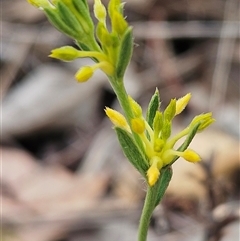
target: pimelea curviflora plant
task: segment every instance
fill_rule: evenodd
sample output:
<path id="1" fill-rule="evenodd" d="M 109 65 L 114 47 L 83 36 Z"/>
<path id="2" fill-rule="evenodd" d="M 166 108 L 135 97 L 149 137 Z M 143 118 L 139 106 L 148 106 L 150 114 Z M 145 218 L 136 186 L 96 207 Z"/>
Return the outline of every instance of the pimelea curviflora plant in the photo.
<path id="1" fill-rule="evenodd" d="M 75 41 L 77 48 L 66 46 L 52 50 L 50 57 L 66 61 L 72 61 L 78 58 L 90 57 L 93 61 L 93 65 L 81 67 L 74 76 L 78 82 L 84 82 L 90 79 L 96 69 L 100 69 L 106 74 L 122 108 L 123 114 L 106 106 L 105 112 L 113 124 L 120 144 L 125 155 L 132 164 L 140 173 L 146 181 L 147 185 L 147 189 L 145 201 L 139 225 L 138 241 L 146 241 L 149 224 L 152 213 L 161 200 L 167 188 L 172 176 L 172 165 L 179 157 L 183 157 L 186 161 L 195 163 L 200 161 L 200 156 L 194 151 L 188 148 L 189 144 L 197 133 L 202 131 L 215 121 L 210 113 L 201 114 L 193 118 L 189 125 L 175 136 L 171 136 L 172 122 L 175 116 L 180 114 L 187 105 L 191 97 L 190 93 L 179 99 L 172 99 L 164 111 L 160 111 L 160 97 L 157 89 L 150 100 L 146 113 L 144 117 L 141 106 L 131 97 L 127 93 L 124 84 L 124 74 L 132 55 L 133 45 L 132 27 L 128 25 L 123 13 L 124 4 L 119 0 L 110 0 L 107 9 L 105 7 L 100 0 L 95 0 L 93 10 L 95 16 L 97 20 L 97 24 L 94 23 L 91 17 L 87 0 L 28 0 L 29 3 L 44 11 L 49 20 L 57 29 L 71 38 Z M 182 144 L 176 150 L 175 145 L 181 138 Z"/>

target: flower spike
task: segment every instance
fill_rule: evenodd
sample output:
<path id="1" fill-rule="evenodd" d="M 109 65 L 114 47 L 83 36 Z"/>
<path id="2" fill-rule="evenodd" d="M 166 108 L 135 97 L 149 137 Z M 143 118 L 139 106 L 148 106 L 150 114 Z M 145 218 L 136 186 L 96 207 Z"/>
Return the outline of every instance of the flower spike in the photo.
<path id="1" fill-rule="evenodd" d="M 53 49 L 49 57 L 66 61 L 72 61 L 78 58 L 89 58 L 94 62 L 89 66 L 81 66 L 75 75 L 76 80 L 81 83 L 88 81 L 93 75 L 95 71 L 99 69 L 105 73 L 116 95 L 124 114 L 110 108 L 106 107 L 105 112 L 113 125 L 124 154 L 130 162 L 143 177 L 146 181 L 148 185 L 143 214 L 141 218 L 140 225 L 139 240 L 145 241 L 147 236 L 147 228 L 150 222 L 151 214 L 162 198 L 172 177 L 172 164 L 180 157 L 191 163 L 196 163 L 201 160 L 200 156 L 195 151 L 190 149 L 189 146 L 195 135 L 199 132 L 203 131 L 215 121 L 211 113 L 207 113 L 196 116 L 185 129 L 171 137 L 174 118 L 184 111 L 190 100 L 191 94 L 189 93 L 178 99 L 171 99 L 164 111 L 160 109 L 161 105 L 159 92 L 157 88 L 148 105 L 146 116 L 144 118 L 142 108 L 132 97 L 128 96 L 124 84 L 124 76 L 132 55 L 133 47 L 133 31 L 131 26 L 129 26 L 124 15 L 124 4 L 119 0 L 109 0 L 107 8 L 103 5 L 101 0 L 94 0 L 94 4 L 93 11 L 96 19 L 93 21 L 87 0 L 26 0 L 31 4 L 43 11 L 52 25 L 61 32 L 73 39 L 77 47 L 67 46 Z M 179 146 L 175 144 L 182 141 Z"/>

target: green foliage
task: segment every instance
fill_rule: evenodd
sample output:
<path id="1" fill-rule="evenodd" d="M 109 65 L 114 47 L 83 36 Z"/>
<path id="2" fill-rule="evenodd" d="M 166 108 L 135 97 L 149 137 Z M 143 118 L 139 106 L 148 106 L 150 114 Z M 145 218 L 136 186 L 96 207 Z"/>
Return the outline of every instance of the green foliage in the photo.
<path id="1" fill-rule="evenodd" d="M 115 127 L 115 131 L 116 131 L 119 142 L 125 155 L 132 164 L 144 177 L 146 176 L 146 172 L 148 168 L 147 162 L 146 160 L 133 139 L 129 133 L 121 128 L 117 127 Z"/>
<path id="2" fill-rule="evenodd" d="M 159 180 L 157 184 L 156 184 L 158 188 L 156 199 L 155 207 L 159 204 L 164 195 L 171 180 L 173 173 L 172 168 L 171 166 L 167 166 L 163 168 L 162 167 Z"/>
<path id="3" fill-rule="evenodd" d="M 149 103 L 147 111 L 146 120 L 150 126 L 152 128 L 153 128 L 153 124 L 154 118 L 156 114 L 157 110 L 159 110 L 160 106 L 160 98 L 158 89 L 157 88 L 151 99 Z"/>
<path id="4" fill-rule="evenodd" d="M 78 38 L 78 33 L 76 32 L 63 21 L 62 20 L 58 14 L 56 14 L 56 10 L 49 9 L 45 9 L 45 13 L 49 21 L 60 31 L 72 38 Z"/>
<path id="5" fill-rule="evenodd" d="M 122 38 L 119 51 L 116 68 L 116 76 L 118 79 L 122 79 L 123 76 L 131 58 L 132 54 L 133 46 L 133 42 L 132 29 L 130 26 L 125 32 Z"/>
<path id="6" fill-rule="evenodd" d="M 182 152 L 186 150 L 192 141 L 194 137 L 197 133 L 200 125 L 201 125 L 200 123 L 196 123 L 195 126 L 192 127 L 185 140 L 182 144 L 177 150 L 177 151 L 181 151 Z M 172 161 L 170 164 L 171 166 L 179 157 L 180 156 L 176 156 Z"/>

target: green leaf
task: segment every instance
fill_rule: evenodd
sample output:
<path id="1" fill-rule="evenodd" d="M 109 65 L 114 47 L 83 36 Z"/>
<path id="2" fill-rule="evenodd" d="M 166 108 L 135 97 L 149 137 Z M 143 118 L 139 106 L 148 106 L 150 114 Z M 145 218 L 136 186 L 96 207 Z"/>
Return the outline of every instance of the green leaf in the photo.
<path id="1" fill-rule="evenodd" d="M 120 79 L 124 76 L 125 71 L 130 61 L 132 54 L 133 46 L 133 42 L 132 29 L 133 28 L 129 27 L 128 28 L 125 32 L 121 40 L 121 42 L 118 57 L 116 67 L 116 77 Z"/>
<path id="2" fill-rule="evenodd" d="M 69 9 L 63 2 L 59 1 L 57 4 L 57 8 L 59 12 L 59 15 L 64 23 L 69 27 L 76 33 L 83 35 L 83 32 L 81 24 L 79 22 L 72 12 Z"/>
<path id="3" fill-rule="evenodd" d="M 202 123 L 198 123 L 191 129 L 191 133 L 190 131 L 182 145 L 177 149 L 177 151 L 181 151 L 182 152 L 186 150 L 190 144 L 194 137 L 197 133 L 198 129 L 201 124 Z M 172 161 L 170 164 L 171 166 L 179 157 L 180 156 L 176 156 Z"/>
<path id="4" fill-rule="evenodd" d="M 83 4 L 88 11 L 89 11 L 89 7 L 87 1 L 88 0 L 72 0 L 73 4 L 76 5 L 80 7 L 81 5 L 81 8 Z"/>
<path id="5" fill-rule="evenodd" d="M 89 26 L 93 29 L 94 27 L 92 19 L 90 15 L 89 8 L 87 2 L 84 0 L 72 0 L 73 5 L 76 10 L 83 20 L 83 21 L 87 22 Z"/>
<path id="6" fill-rule="evenodd" d="M 167 189 L 167 187 L 168 187 L 172 177 L 172 173 L 173 174 L 171 166 L 167 166 L 161 169 L 161 170 L 159 179 L 156 185 L 157 185 L 158 188 L 157 193 L 155 207 L 159 204 Z"/>
<path id="7" fill-rule="evenodd" d="M 133 139 L 128 132 L 121 128 L 117 127 L 115 127 L 115 131 L 116 131 L 119 142 L 125 155 L 135 168 L 145 177 L 146 177 L 146 172 L 148 168 L 147 161 L 144 157 Z"/>
<path id="8" fill-rule="evenodd" d="M 160 105 L 160 101 L 159 92 L 157 88 L 151 99 L 148 106 L 147 112 L 146 119 L 151 128 L 153 128 L 153 121 L 156 114 L 156 111 L 159 109 Z"/>
<path id="9" fill-rule="evenodd" d="M 78 33 L 77 33 L 67 25 L 64 22 L 58 15 L 58 13 L 54 10 L 48 9 L 44 9 L 45 12 L 48 19 L 52 24 L 54 26 L 61 32 L 65 33 L 67 35 L 72 38 L 76 38 L 78 37 Z"/>

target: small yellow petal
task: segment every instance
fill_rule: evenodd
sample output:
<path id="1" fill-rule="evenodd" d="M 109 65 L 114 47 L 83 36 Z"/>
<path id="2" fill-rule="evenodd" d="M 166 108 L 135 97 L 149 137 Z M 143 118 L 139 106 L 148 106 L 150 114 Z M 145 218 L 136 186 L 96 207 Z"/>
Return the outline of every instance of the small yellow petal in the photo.
<path id="1" fill-rule="evenodd" d="M 76 74 L 75 73 L 75 78 L 76 78 L 78 82 L 85 82 L 90 78 L 91 78 L 94 72 L 93 68 L 89 66 L 85 66 L 81 68 L 80 68 Z"/>
<path id="2" fill-rule="evenodd" d="M 182 154 L 182 156 L 186 161 L 194 163 L 201 161 L 201 157 L 194 151 L 190 149 L 185 150 Z"/>
<path id="3" fill-rule="evenodd" d="M 158 178 L 159 178 L 160 172 L 156 165 L 152 165 L 152 167 L 151 165 L 147 172 L 148 182 L 150 186 L 152 186 L 157 182 Z"/>
<path id="4" fill-rule="evenodd" d="M 191 93 L 189 93 L 187 94 L 181 98 L 178 99 L 176 103 L 176 111 L 175 115 L 178 115 L 179 114 L 184 110 L 188 103 L 191 97 Z"/>
<path id="5" fill-rule="evenodd" d="M 106 107 L 105 112 L 106 114 L 114 125 L 125 129 L 128 131 L 130 131 L 130 129 L 127 122 L 125 118 L 122 114 L 117 111 L 110 108 Z"/>

